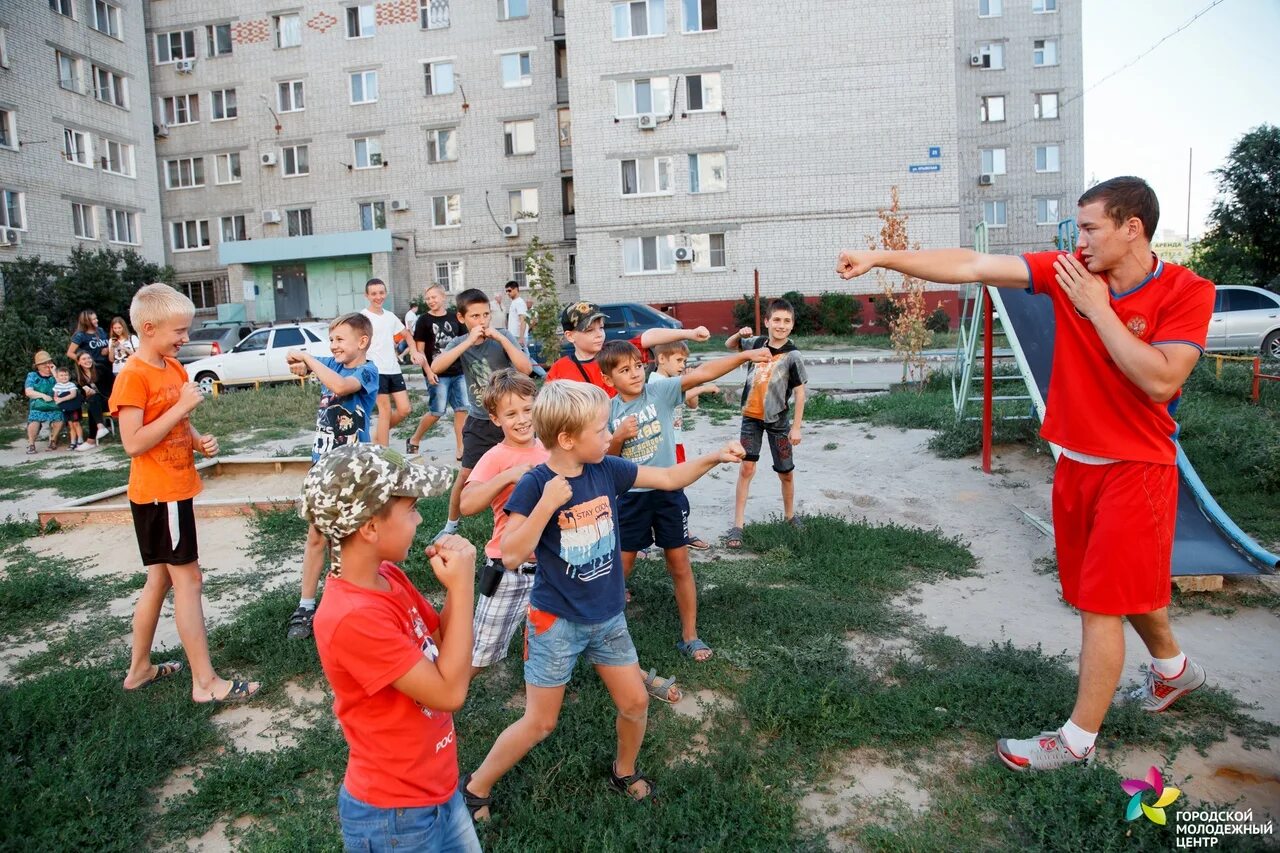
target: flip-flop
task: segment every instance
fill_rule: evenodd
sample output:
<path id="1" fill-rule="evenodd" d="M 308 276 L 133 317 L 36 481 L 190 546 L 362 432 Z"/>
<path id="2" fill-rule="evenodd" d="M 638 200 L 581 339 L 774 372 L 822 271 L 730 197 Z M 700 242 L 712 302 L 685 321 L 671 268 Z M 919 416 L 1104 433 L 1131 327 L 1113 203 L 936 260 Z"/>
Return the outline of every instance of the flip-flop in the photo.
<path id="1" fill-rule="evenodd" d="M 675 644 L 677 649 L 684 655 L 694 661 L 701 663 L 711 659 L 714 655 L 714 651 L 703 641 L 698 637 L 688 641 L 679 641 Z M 712 653 L 700 660 L 696 657 L 696 653 L 704 650 Z"/>
<path id="2" fill-rule="evenodd" d="M 245 702 L 253 698 L 260 691 L 261 686 L 254 690 L 250 690 L 251 681 L 237 679 L 233 679 L 231 689 L 221 698 L 213 697 L 197 704 L 229 704 Z"/>
<path id="3" fill-rule="evenodd" d="M 646 689 L 650 696 L 668 704 L 674 704 L 683 698 L 683 692 L 675 684 L 676 680 L 674 677 L 664 679 L 657 675 L 656 668 L 651 668 L 644 680 Z M 676 697 L 672 699 L 669 692 L 675 687 Z"/>
<path id="4" fill-rule="evenodd" d="M 133 692 L 147 688 L 159 681 L 170 676 L 175 675 L 183 670 L 183 664 L 179 661 L 167 661 L 157 665 L 156 672 L 154 676 L 145 682 L 133 688 L 123 688 L 128 692 Z"/>
<path id="5" fill-rule="evenodd" d="M 740 527 L 731 527 L 725 535 L 725 546 L 731 549 L 741 549 L 743 546 L 743 529 Z"/>
<path id="6" fill-rule="evenodd" d="M 697 536 L 690 536 L 686 542 L 687 546 L 696 550 L 709 550 L 711 545 Z"/>

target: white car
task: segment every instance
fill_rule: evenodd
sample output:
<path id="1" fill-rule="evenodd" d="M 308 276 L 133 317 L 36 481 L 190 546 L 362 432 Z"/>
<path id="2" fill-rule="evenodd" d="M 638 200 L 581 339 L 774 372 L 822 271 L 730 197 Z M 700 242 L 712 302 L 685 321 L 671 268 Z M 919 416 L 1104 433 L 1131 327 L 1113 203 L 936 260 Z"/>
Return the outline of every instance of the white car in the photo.
<path id="1" fill-rule="evenodd" d="M 1272 358 L 1280 359 L 1280 295 L 1261 288 L 1242 285 L 1217 286 L 1214 310 L 1209 327 L 1206 351 L 1251 351 Z"/>
<path id="2" fill-rule="evenodd" d="M 226 353 L 198 360 L 186 365 L 187 374 L 207 393 L 212 392 L 214 381 L 226 385 L 251 384 L 257 382 L 271 382 L 296 379 L 289 369 L 286 359 L 288 351 L 302 349 L 317 357 L 331 356 L 327 325 L 320 323 L 284 324 L 252 332 Z"/>

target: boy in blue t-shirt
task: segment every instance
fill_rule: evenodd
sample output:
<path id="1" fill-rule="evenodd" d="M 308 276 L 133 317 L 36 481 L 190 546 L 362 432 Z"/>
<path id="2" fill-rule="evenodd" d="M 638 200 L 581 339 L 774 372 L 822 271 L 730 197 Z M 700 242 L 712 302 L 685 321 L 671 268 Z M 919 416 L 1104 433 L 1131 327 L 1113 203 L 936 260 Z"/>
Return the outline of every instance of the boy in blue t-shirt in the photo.
<path id="1" fill-rule="evenodd" d="M 349 313 L 334 320 L 329 327 L 329 340 L 332 357 L 316 357 L 302 350 L 290 351 L 286 358 L 292 372 L 300 377 L 312 372 L 323 386 L 316 421 L 316 431 L 312 451 L 312 465 L 337 446 L 371 442 L 370 421 L 375 410 L 379 385 L 379 373 L 375 364 L 366 359 L 373 332 L 371 320 L 363 313 Z M 310 525 L 303 559 L 300 604 L 288 621 L 287 638 L 304 639 L 312 636 L 312 623 L 316 610 L 316 597 L 327 541 L 315 526 Z M 338 575 L 339 569 L 335 564 L 331 571 Z"/>
<path id="2" fill-rule="evenodd" d="M 647 385 L 641 353 L 628 341 L 614 341 L 606 343 L 597 357 L 605 382 L 618 390 L 611 402 L 610 430 L 614 433 L 608 452 L 636 463 L 665 469 L 676 465 L 676 443 L 680 439 L 674 425 L 675 413 L 684 400 L 685 392 L 724 376 L 741 365 L 768 360 L 770 352 L 762 347 L 708 362 L 680 376 L 653 379 Z M 696 622 L 696 591 L 688 549 L 688 504 L 681 489 L 667 491 L 636 486 L 618 500 L 621 555 L 626 578 L 634 569 L 637 552 L 653 544 L 663 549 L 668 571 L 672 579 L 681 625 L 681 639 L 675 644 L 680 652 L 699 663 L 712 657 L 712 649 L 698 637 Z"/>
<path id="3" fill-rule="evenodd" d="M 579 655 L 585 655 L 602 678 L 617 707 L 617 752 L 608 776 L 612 789 L 641 801 L 655 793 L 655 783 L 637 771 L 636 762 L 647 724 L 648 692 L 624 615 L 624 583 L 616 525 L 618 497 L 634 486 L 671 490 L 686 487 L 722 462 L 738 462 L 744 453 L 737 441 L 694 461 L 668 468 L 641 467 L 630 461 L 605 455 L 610 441 L 608 396 L 599 388 L 582 382 L 553 382 L 541 388 L 533 408 L 534 429 L 549 453 L 548 461 L 533 468 L 520 479 L 506 503 L 508 519 L 501 543 L 504 566 L 515 570 L 534 551 L 537 565 L 526 626 L 526 711 L 499 736 L 479 768 L 461 780 L 463 797 L 476 820 L 488 819 L 492 788 L 500 778 L 555 728 L 567 685 Z"/>

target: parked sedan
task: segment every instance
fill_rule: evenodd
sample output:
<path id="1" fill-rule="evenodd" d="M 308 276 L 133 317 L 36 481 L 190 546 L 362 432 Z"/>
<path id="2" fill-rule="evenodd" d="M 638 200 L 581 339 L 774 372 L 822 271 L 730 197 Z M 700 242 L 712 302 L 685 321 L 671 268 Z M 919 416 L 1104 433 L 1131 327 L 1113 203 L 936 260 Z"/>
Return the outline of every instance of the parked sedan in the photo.
<path id="1" fill-rule="evenodd" d="M 211 323 L 191 332 L 187 343 L 180 348 L 177 354 L 177 360 L 184 365 L 198 360 L 230 351 L 237 343 L 253 331 L 253 326 L 246 323 Z"/>
<path id="2" fill-rule="evenodd" d="M 600 310 L 605 316 L 604 324 L 606 341 L 621 340 L 629 340 L 638 336 L 646 330 L 654 328 L 683 328 L 683 324 L 678 320 L 665 313 L 644 304 L 627 302 L 629 303 L 605 303 L 599 305 Z M 537 362 L 544 363 L 540 344 L 532 342 L 530 346 L 530 354 Z M 568 355 L 572 348 L 567 341 L 561 340 L 560 355 Z"/>
<path id="3" fill-rule="evenodd" d="M 1253 351 L 1272 358 L 1280 358 L 1280 295 L 1260 288 L 1242 285 L 1224 285 L 1217 287 L 1214 310 L 1209 327 L 1206 349 L 1210 351 Z"/>
<path id="4" fill-rule="evenodd" d="M 284 324 L 254 331 L 232 348 L 230 352 L 196 361 L 186 366 L 188 374 L 207 392 L 212 390 L 214 382 L 231 385 L 278 381 L 295 378 L 287 366 L 286 355 L 290 350 L 303 349 L 318 357 L 330 356 L 331 352 L 328 342 L 328 330 L 325 324 Z"/>

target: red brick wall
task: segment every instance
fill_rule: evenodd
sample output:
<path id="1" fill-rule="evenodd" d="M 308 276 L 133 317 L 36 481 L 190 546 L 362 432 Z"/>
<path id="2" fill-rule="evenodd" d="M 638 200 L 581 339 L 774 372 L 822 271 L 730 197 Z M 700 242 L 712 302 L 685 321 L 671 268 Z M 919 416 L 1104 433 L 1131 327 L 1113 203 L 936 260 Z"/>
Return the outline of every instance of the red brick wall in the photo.
<path id="1" fill-rule="evenodd" d="M 704 325 L 714 334 L 730 333 L 737 330 L 733 327 L 732 306 L 738 300 L 720 300 L 716 301 L 658 304 L 652 306 L 680 320 L 686 328 Z M 926 291 L 925 296 L 926 311 L 932 312 L 939 305 L 948 312 L 953 329 L 957 323 L 959 307 L 958 291 Z M 862 303 L 862 326 L 858 331 L 862 333 L 885 334 L 886 328 L 873 324 L 876 319 L 876 313 L 868 295 L 856 296 Z M 816 305 L 818 297 L 807 297 L 805 302 Z M 768 303 L 770 297 L 761 297 L 762 310 Z"/>

